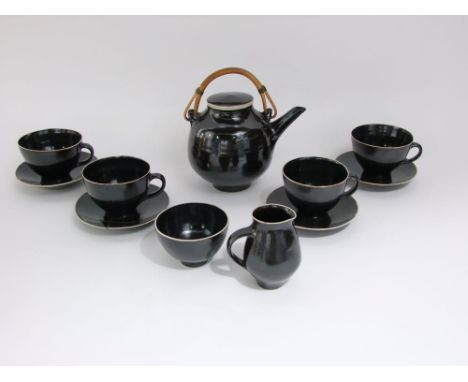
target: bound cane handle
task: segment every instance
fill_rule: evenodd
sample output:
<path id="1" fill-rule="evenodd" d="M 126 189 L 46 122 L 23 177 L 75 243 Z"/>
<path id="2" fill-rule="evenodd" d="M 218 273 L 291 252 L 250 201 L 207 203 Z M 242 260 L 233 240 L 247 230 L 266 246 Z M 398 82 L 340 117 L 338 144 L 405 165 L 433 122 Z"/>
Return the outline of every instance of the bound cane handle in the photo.
<path id="1" fill-rule="evenodd" d="M 267 106 L 267 100 L 271 106 L 271 114 L 270 118 L 274 118 L 277 114 L 277 108 L 266 88 L 254 75 L 245 69 L 233 67 L 228 67 L 215 71 L 207 77 L 205 79 L 195 91 L 184 111 L 184 117 L 186 120 L 190 120 L 190 116 L 189 111 L 195 118 L 199 113 L 199 107 L 202 95 L 207 87 L 211 82 L 219 77 L 229 74 L 239 74 L 249 79 L 253 83 L 260 95 L 264 114 L 269 116 L 270 112 Z M 193 104 L 193 108 L 191 109 L 192 104 Z"/>

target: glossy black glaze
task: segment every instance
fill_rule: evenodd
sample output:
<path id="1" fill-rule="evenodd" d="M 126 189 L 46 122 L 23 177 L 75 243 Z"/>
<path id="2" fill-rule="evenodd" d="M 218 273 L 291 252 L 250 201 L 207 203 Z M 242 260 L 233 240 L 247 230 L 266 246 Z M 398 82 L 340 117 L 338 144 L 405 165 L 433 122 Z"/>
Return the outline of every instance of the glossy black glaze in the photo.
<path id="1" fill-rule="evenodd" d="M 285 187 L 279 187 L 268 195 L 266 203 L 279 204 L 287 206 L 295 210 L 297 215 L 296 219 L 294 221 L 294 225 L 297 229 L 311 231 L 329 231 L 338 229 L 348 225 L 355 217 L 358 211 L 358 206 L 355 200 L 352 196 L 346 196 L 340 199 L 338 203 L 331 209 L 324 213 L 319 215 L 311 214 L 306 210 L 297 209 L 289 199 L 284 188 Z"/>
<path id="2" fill-rule="evenodd" d="M 76 203 L 75 210 L 80 220 L 89 225 L 99 228 L 103 228 L 111 230 L 118 229 L 128 229 L 143 226 L 154 221 L 157 215 L 169 205 L 169 198 L 164 190 L 157 197 L 145 198 L 132 210 L 127 210 L 114 214 L 103 209 L 86 193 L 81 196 Z M 149 185 L 150 192 L 156 192 L 159 188 L 153 185 Z"/>
<path id="3" fill-rule="evenodd" d="M 250 94 L 239 92 L 223 92 L 221 93 L 217 93 L 209 96 L 207 100 L 208 106 L 213 107 L 236 107 L 240 105 L 245 105 L 253 102 L 253 98 Z"/>
<path id="4" fill-rule="evenodd" d="M 94 154 L 94 150 L 91 145 L 82 142 L 81 134 L 75 131 L 66 129 L 46 129 L 27 134 L 19 139 L 18 144 L 20 151 L 26 162 L 34 171 L 42 176 L 49 178 L 55 177 L 61 178 L 69 174 L 72 169 L 90 162 Z M 91 154 L 83 159 L 79 152 L 84 149 L 88 150 Z"/>
<path id="5" fill-rule="evenodd" d="M 356 127 L 352 132 L 352 147 L 357 159 L 363 168 L 374 173 L 390 172 L 400 164 L 413 162 L 421 156 L 422 152 L 422 147 L 419 143 L 413 142 L 413 136 L 409 131 L 395 126 L 380 124 L 369 124 Z M 413 148 L 417 148 L 418 152 L 411 158 L 407 159 L 408 152 Z"/>
<path id="6" fill-rule="evenodd" d="M 267 289 L 275 289 L 281 287 L 299 267 L 301 259 L 301 253 L 297 234 L 293 224 L 296 214 L 292 209 L 281 205 L 270 204 L 256 208 L 253 213 L 253 223 L 249 226 L 234 232 L 229 238 L 227 244 L 228 253 L 234 261 L 249 271 L 261 287 Z M 241 237 L 247 237 L 242 260 L 232 252 L 232 244 Z"/>
<path id="7" fill-rule="evenodd" d="M 189 267 L 197 267 L 206 264 L 216 253 L 220 248 L 226 236 L 228 224 L 228 218 L 225 212 L 219 208 L 213 205 L 202 203 L 187 203 L 174 206 L 162 212 L 156 219 L 155 226 L 159 239 L 161 243 L 168 253 L 185 265 Z"/>
<path id="8" fill-rule="evenodd" d="M 298 107 L 294 108 L 282 117 L 271 122 L 269 116 L 256 110 L 245 101 L 252 100 L 250 95 L 243 93 L 220 93 L 208 98 L 208 108 L 198 116 L 190 115 L 191 128 L 188 145 L 189 160 L 194 170 L 203 178 L 214 185 L 218 190 L 230 192 L 240 191 L 249 187 L 252 181 L 261 175 L 270 164 L 272 151 L 278 138 L 297 117 L 304 112 L 306 108 Z M 226 106 L 235 108 L 235 104 L 249 105 L 240 110 L 219 110 L 212 108 Z"/>
<path id="9" fill-rule="evenodd" d="M 339 162 L 330 159 L 318 157 L 302 157 L 291 160 L 283 166 L 283 178 L 284 184 L 288 197 L 295 206 L 302 210 L 307 210 L 310 214 L 315 215 L 324 214 L 338 203 L 341 197 L 349 196 L 355 192 L 358 186 L 358 181 L 357 177 L 350 176 L 346 167 Z M 348 183 L 352 184 L 347 190 L 346 187 Z"/>
<path id="10" fill-rule="evenodd" d="M 344 164 L 352 175 L 359 177 L 361 185 L 363 184 L 375 187 L 391 187 L 404 185 L 410 182 L 417 174 L 417 169 L 414 163 L 403 163 L 390 171 L 386 171 L 384 170 L 378 171 L 370 169 L 364 169 L 357 159 L 354 153 L 351 151 L 343 154 L 336 158 L 337 160 Z"/>
<path id="11" fill-rule="evenodd" d="M 59 177 L 57 176 L 50 177 L 39 174 L 30 166 L 25 161 L 16 169 L 16 178 L 21 182 L 28 185 L 38 187 L 59 189 L 57 188 L 62 188 L 79 183 L 82 178 L 82 170 L 85 165 L 79 165 L 79 164 L 68 173 Z M 80 153 L 80 162 L 88 160 L 89 154 L 85 153 Z M 98 158 L 92 157 L 92 162 Z"/>
<path id="12" fill-rule="evenodd" d="M 150 173 L 150 165 L 142 159 L 125 156 L 103 158 L 91 163 L 84 168 L 82 174 L 84 183 L 88 193 L 100 207 L 115 215 L 119 215 L 124 210 L 132 210 L 144 199 L 155 197 L 165 189 L 165 179 L 163 175 L 158 173 Z M 161 180 L 161 186 L 157 189 L 149 189 L 150 182 L 154 179 Z"/>

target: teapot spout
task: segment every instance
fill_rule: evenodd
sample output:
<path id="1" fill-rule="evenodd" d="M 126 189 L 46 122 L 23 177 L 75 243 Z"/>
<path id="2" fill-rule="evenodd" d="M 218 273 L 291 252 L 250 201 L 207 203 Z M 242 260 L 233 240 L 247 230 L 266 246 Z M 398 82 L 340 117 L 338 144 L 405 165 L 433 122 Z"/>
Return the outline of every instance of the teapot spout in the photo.
<path id="1" fill-rule="evenodd" d="M 272 139 L 272 143 L 275 144 L 280 136 L 286 129 L 291 124 L 306 110 L 304 107 L 295 107 L 286 113 L 286 114 L 272 122 L 271 121 Z"/>

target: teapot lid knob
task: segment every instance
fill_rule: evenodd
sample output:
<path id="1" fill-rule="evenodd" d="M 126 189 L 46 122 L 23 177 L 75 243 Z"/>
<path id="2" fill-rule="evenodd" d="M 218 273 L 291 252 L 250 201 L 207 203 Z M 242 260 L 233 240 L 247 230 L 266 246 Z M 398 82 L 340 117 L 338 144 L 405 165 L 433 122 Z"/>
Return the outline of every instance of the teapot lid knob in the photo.
<path id="1" fill-rule="evenodd" d="M 207 102 L 208 107 L 215 110 L 226 111 L 232 111 L 241 110 L 252 106 L 253 102 L 253 98 L 250 94 L 239 92 L 223 92 L 214 94 L 208 97 Z"/>

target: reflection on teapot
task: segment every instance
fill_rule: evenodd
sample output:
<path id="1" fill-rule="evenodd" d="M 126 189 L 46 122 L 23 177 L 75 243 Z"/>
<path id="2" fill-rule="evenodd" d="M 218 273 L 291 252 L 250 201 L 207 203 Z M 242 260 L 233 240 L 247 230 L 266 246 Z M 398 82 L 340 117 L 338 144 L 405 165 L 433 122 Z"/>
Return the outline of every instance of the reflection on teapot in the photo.
<path id="1" fill-rule="evenodd" d="M 230 192 L 240 191 L 249 187 L 252 181 L 261 175 L 269 165 L 273 149 L 279 137 L 296 118 L 306 110 L 302 107 L 295 107 L 283 116 L 271 122 L 277 113 L 276 107 L 265 87 L 260 82 L 252 73 L 240 68 L 226 68 L 214 72 L 203 81 L 192 97 L 184 112 L 184 116 L 191 124 L 188 148 L 190 162 L 194 170 L 203 178 L 214 185 L 218 190 Z M 262 100 L 263 112 L 256 110 L 253 106 L 253 97 L 249 94 L 237 92 L 227 92 L 211 95 L 207 101 L 207 109 L 201 112 L 198 111 L 201 98 L 207 86 L 215 79 L 226 74 L 240 74 L 251 80 L 258 90 Z M 267 100 L 272 107 L 267 109 Z"/>

